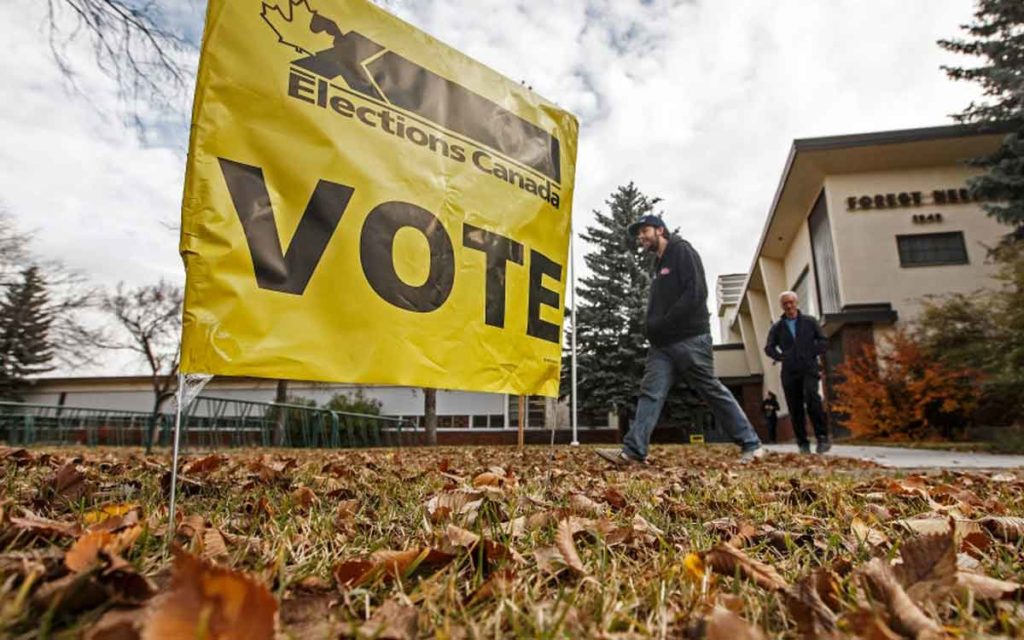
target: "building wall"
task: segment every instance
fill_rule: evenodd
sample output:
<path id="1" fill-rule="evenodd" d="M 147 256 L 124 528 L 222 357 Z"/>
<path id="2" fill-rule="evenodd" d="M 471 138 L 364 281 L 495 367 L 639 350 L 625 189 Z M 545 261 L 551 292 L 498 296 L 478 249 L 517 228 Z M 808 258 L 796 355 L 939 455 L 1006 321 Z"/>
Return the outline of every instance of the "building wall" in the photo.
<path id="1" fill-rule="evenodd" d="M 990 284 L 996 269 L 986 260 L 987 246 L 993 246 L 1008 229 L 985 214 L 978 203 L 948 204 L 889 209 L 848 210 L 846 199 L 853 196 L 920 191 L 927 195 L 935 189 L 963 188 L 975 170 L 965 167 L 947 166 L 921 170 L 827 176 L 825 185 L 836 253 L 842 303 L 846 305 L 885 302 L 890 302 L 902 321 L 912 319 L 920 312 L 922 296 L 957 292 L 966 293 Z M 963 231 L 970 264 L 901 268 L 896 241 L 896 235 Z M 913 222 L 914 214 L 942 213 L 943 221 L 923 224 Z"/>

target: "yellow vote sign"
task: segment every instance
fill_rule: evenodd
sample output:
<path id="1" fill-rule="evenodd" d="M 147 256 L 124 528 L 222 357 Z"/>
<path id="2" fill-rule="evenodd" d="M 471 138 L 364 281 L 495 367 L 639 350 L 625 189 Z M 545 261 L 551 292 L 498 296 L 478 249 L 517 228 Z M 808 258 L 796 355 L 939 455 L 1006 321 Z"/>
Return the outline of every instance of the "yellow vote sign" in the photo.
<path id="1" fill-rule="evenodd" d="M 557 390 L 578 124 L 575 117 L 364 0 L 210 0 L 199 68 L 183 204 L 180 249 L 187 271 L 181 368 L 186 373 L 404 385 L 556 396 Z"/>

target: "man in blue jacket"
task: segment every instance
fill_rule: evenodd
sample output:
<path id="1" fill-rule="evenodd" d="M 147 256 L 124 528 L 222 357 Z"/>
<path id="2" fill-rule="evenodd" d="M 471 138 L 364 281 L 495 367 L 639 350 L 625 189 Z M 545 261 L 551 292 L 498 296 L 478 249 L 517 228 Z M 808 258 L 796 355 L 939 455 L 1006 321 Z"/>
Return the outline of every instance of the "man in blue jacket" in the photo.
<path id="1" fill-rule="evenodd" d="M 741 462 L 747 463 L 763 456 L 765 452 L 756 433 L 734 397 L 714 374 L 705 274 L 700 257 L 691 245 L 683 239 L 670 236 L 661 217 L 646 214 L 628 228 L 629 236 L 637 238 L 643 248 L 657 255 L 646 315 L 646 335 L 650 343 L 634 421 L 624 439 L 622 449 L 597 450 L 600 456 L 620 466 L 646 462 L 651 436 L 667 396 L 677 379 L 682 379 L 705 400 L 717 422 L 742 449 Z"/>
<path id="2" fill-rule="evenodd" d="M 791 290 L 780 295 L 780 301 L 783 311 L 782 317 L 770 328 L 764 352 L 776 362 L 782 362 L 781 382 L 789 409 L 793 428 L 801 453 L 811 453 L 806 431 L 804 405 L 810 415 L 817 442 L 816 452 L 823 455 L 831 448 L 822 401 L 818 390 L 821 371 L 818 358 L 825 353 L 828 343 L 816 319 L 800 312 L 798 296 Z"/>

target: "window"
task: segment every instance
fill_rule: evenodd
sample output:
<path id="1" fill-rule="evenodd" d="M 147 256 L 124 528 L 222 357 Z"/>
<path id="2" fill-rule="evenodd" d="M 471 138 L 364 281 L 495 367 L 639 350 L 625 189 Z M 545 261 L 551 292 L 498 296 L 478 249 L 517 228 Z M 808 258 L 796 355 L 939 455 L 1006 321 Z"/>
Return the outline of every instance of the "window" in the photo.
<path id="1" fill-rule="evenodd" d="M 897 241 L 901 267 L 968 264 L 968 260 L 963 232 L 941 233 L 897 236 Z"/>
<path id="2" fill-rule="evenodd" d="M 792 291 L 797 294 L 801 311 L 808 315 L 816 316 L 817 312 L 814 299 L 810 294 L 809 285 L 809 268 L 805 267 L 801 274 L 792 288 Z"/>

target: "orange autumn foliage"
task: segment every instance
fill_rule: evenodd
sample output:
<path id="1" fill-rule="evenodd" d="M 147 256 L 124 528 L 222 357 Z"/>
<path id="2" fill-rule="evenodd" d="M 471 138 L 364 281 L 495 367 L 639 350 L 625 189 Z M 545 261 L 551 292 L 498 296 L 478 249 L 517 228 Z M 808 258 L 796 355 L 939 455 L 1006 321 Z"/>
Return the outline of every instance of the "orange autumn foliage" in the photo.
<path id="1" fill-rule="evenodd" d="M 878 350 L 872 345 L 865 346 L 863 352 L 837 368 L 840 381 L 836 386 L 833 410 L 846 416 L 845 425 L 856 437 L 902 441 L 928 439 L 937 437 L 951 438 L 966 427 L 979 399 L 978 372 L 967 369 L 953 369 L 930 357 L 913 335 L 903 329 L 897 329 Z"/>

